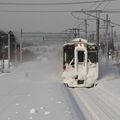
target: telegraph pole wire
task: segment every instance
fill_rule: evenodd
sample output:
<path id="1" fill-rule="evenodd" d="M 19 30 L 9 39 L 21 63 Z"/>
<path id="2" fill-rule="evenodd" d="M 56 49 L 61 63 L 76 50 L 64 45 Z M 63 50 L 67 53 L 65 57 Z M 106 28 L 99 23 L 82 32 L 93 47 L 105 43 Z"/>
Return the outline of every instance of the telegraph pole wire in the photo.
<path id="1" fill-rule="evenodd" d="M 59 5 L 74 5 L 83 4 L 87 4 L 96 3 L 103 2 L 114 1 L 112 0 L 91 0 L 93 1 L 88 1 L 74 2 L 63 2 L 59 3 L 61 2 L 57 3 L 59 2 L 49 3 L 30 3 L 32 2 L 28 3 L 24 3 L 26 2 L 23 3 L 21 2 L 22 3 L 18 2 L 20 3 L 16 2 L 0 2 L 0 5 L 13 6 L 52 6 L 56 5 L 54 6 Z"/>

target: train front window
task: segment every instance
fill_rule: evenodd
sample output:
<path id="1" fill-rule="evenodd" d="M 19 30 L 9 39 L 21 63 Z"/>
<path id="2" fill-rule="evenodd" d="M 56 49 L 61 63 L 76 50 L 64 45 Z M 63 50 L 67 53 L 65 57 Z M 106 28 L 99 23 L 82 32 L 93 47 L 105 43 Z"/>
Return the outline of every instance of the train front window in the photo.
<path id="1" fill-rule="evenodd" d="M 78 62 L 84 62 L 84 51 L 78 51 Z"/>
<path id="2" fill-rule="evenodd" d="M 88 60 L 90 60 L 90 62 L 94 63 L 98 62 L 98 58 L 97 51 L 89 51 L 88 54 Z"/>
<path id="3" fill-rule="evenodd" d="M 64 56 L 64 65 L 66 63 L 70 64 L 74 57 L 74 45 L 66 45 L 64 48 L 64 54 L 63 52 Z M 75 62 L 71 63 L 74 64 L 74 63 Z"/>

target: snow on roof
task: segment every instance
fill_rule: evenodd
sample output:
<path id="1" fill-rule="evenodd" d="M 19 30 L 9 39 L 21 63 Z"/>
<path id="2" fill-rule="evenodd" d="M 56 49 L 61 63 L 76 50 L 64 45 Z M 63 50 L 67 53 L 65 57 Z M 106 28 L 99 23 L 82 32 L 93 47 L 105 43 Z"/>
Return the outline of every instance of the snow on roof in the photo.
<path id="1" fill-rule="evenodd" d="M 96 45 L 96 43 L 90 43 L 86 41 L 88 40 L 81 38 L 77 38 L 70 40 L 70 42 L 63 44 L 66 45 L 73 45 L 75 43 L 81 42 L 85 44 L 94 45 Z"/>
<path id="2" fill-rule="evenodd" d="M 87 40 L 82 38 L 76 38 L 70 41 L 73 42 L 80 42 L 87 43 Z"/>
<path id="3" fill-rule="evenodd" d="M 86 40 L 82 38 L 77 38 L 73 39 L 63 45 L 72 45 L 78 42 L 82 42 L 86 44 L 87 44 L 87 40 Z"/>

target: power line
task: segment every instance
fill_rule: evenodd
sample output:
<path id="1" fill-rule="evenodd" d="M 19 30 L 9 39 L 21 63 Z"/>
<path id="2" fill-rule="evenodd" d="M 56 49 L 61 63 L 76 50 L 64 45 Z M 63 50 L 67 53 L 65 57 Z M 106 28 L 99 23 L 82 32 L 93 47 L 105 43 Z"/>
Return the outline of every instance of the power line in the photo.
<path id="1" fill-rule="evenodd" d="M 83 11 L 83 13 L 90 16 L 100 20 L 107 21 L 105 19 L 98 17 L 97 17 L 94 15 L 92 15 L 85 11 Z M 115 23 L 111 21 L 109 22 L 112 24 L 118 26 L 120 26 L 120 24 Z"/>
<path id="2" fill-rule="evenodd" d="M 105 0 L 101 2 L 93 9 L 95 10 L 101 6 L 104 2 L 108 2 Z M 87 16 L 87 20 L 89 17 L 90 16 Z M 110 0 L 109 2 L 111 2 Z M 95 2 L 95 4 L 96 4 L 96 3 Z M 91 5 L 91 7 L 92 7 L 92 6 Z M 73 16 L 74 18 L 74 15 Z"/>
<path id="3" fill-rule="evenodd" d="M 104 6 L 103 10 L 108 6 L 110 6 L 108 5 L 112 2 L 110 1 Z"/>
<path id="4" fill-rule="evenodd" d="M 120 13 L 120 9 L 105 9 L 107 10 L 103 9 L 105 10 L 85 10 L 75 11 L 72 12 L 76 13 L 81 13 L 79 12 L 83 13 L 81 12 L 92 13 Z"/>
<path id="5" fill-rule="evenodd" d="M 0 2 L 0 5 L 8 5 L 6 6 L 10 5 L 9 6 L 13 5 L 11 6 L 15 5 L 16 7 L 16 5 L 23 6 L 33 6 L 46 5 L 50 5 L 48 6 L 53 5 L 51 6 L 56 5 L 72 5 L 85 4 L 96 3 L 103 2 L 114 1 L 112 0 L 95 0 L 91 1 L 87 1 L 75 2 L 68 2 L 54 3 L 24 3 L 10 2 Z"/>
<path id="6" fill-rule="evenodd" d="M 52 11 L 48 10 L 43 11 L 39 10 L 0 10 L 1 14 L 2 12 L 5 13 L 13 13 L 11 12 L 16 13 L 71 13 L 69 12 L 74 13 L 84 13 L 82 12 L 91 13 L 120 13 L 120 9 L 107 9 L 103 10 L 73 10 L 75 11 L 67 10 L 57 10 L 59 11 L 55 10 Z"/>
<path id="7" fill-rule="evenodd" d="M 1 14 L 2 12 L 5 13 L 67 13 L 74 12 L 69 10 L 67 11 L 47 11 L 33 10 L 0 10 Z"/>
<path id="8" fill-rule="evenodd" d="M 106 0 L 103 1 L 97 5 L 94 9 L 94 10 L 98 10 L 96 9 L 99 8 L 105 1 Z"/>
<path id="9" fill-rule="evenodd" d="M 94 8 L 94 10 L 97 10 L 98 7 L 102 5 L 103 2 L 104 4 L 105 0 L 104 0 L 98 4 L 97 7 Z M 80 18 L 74 15 L 72 11 L 71 14 L 75 19 L 80 20 Z M 89 17 L 88 15 L 87 20 Z M 110 2 L 111 2 L 111 1 L 110 0 Z M 95 2 L 95 4 L 96 4 L 96 3 Z"/>

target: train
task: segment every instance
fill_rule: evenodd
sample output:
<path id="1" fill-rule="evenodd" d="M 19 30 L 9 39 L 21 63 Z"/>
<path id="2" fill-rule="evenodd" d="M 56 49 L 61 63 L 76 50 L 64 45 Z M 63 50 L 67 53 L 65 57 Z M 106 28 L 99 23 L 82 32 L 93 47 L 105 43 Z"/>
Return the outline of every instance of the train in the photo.
<path id="1" fill-rule="evenodd" d="M 76 38 L 72 40 L 71 40 L 63 45 L 63 70 L 62 77 L 64 85 L 70 87 L 74 88 L 77 87 L 87 87 L 85 88 L 94 87 L 92 86 L 96 85 L 97 81 L 99 78 L 99 59 L 98 48 L 96 44 L 97 43 L 90 43 L 86 41 L 88 40 L 81 38 Z"/>

